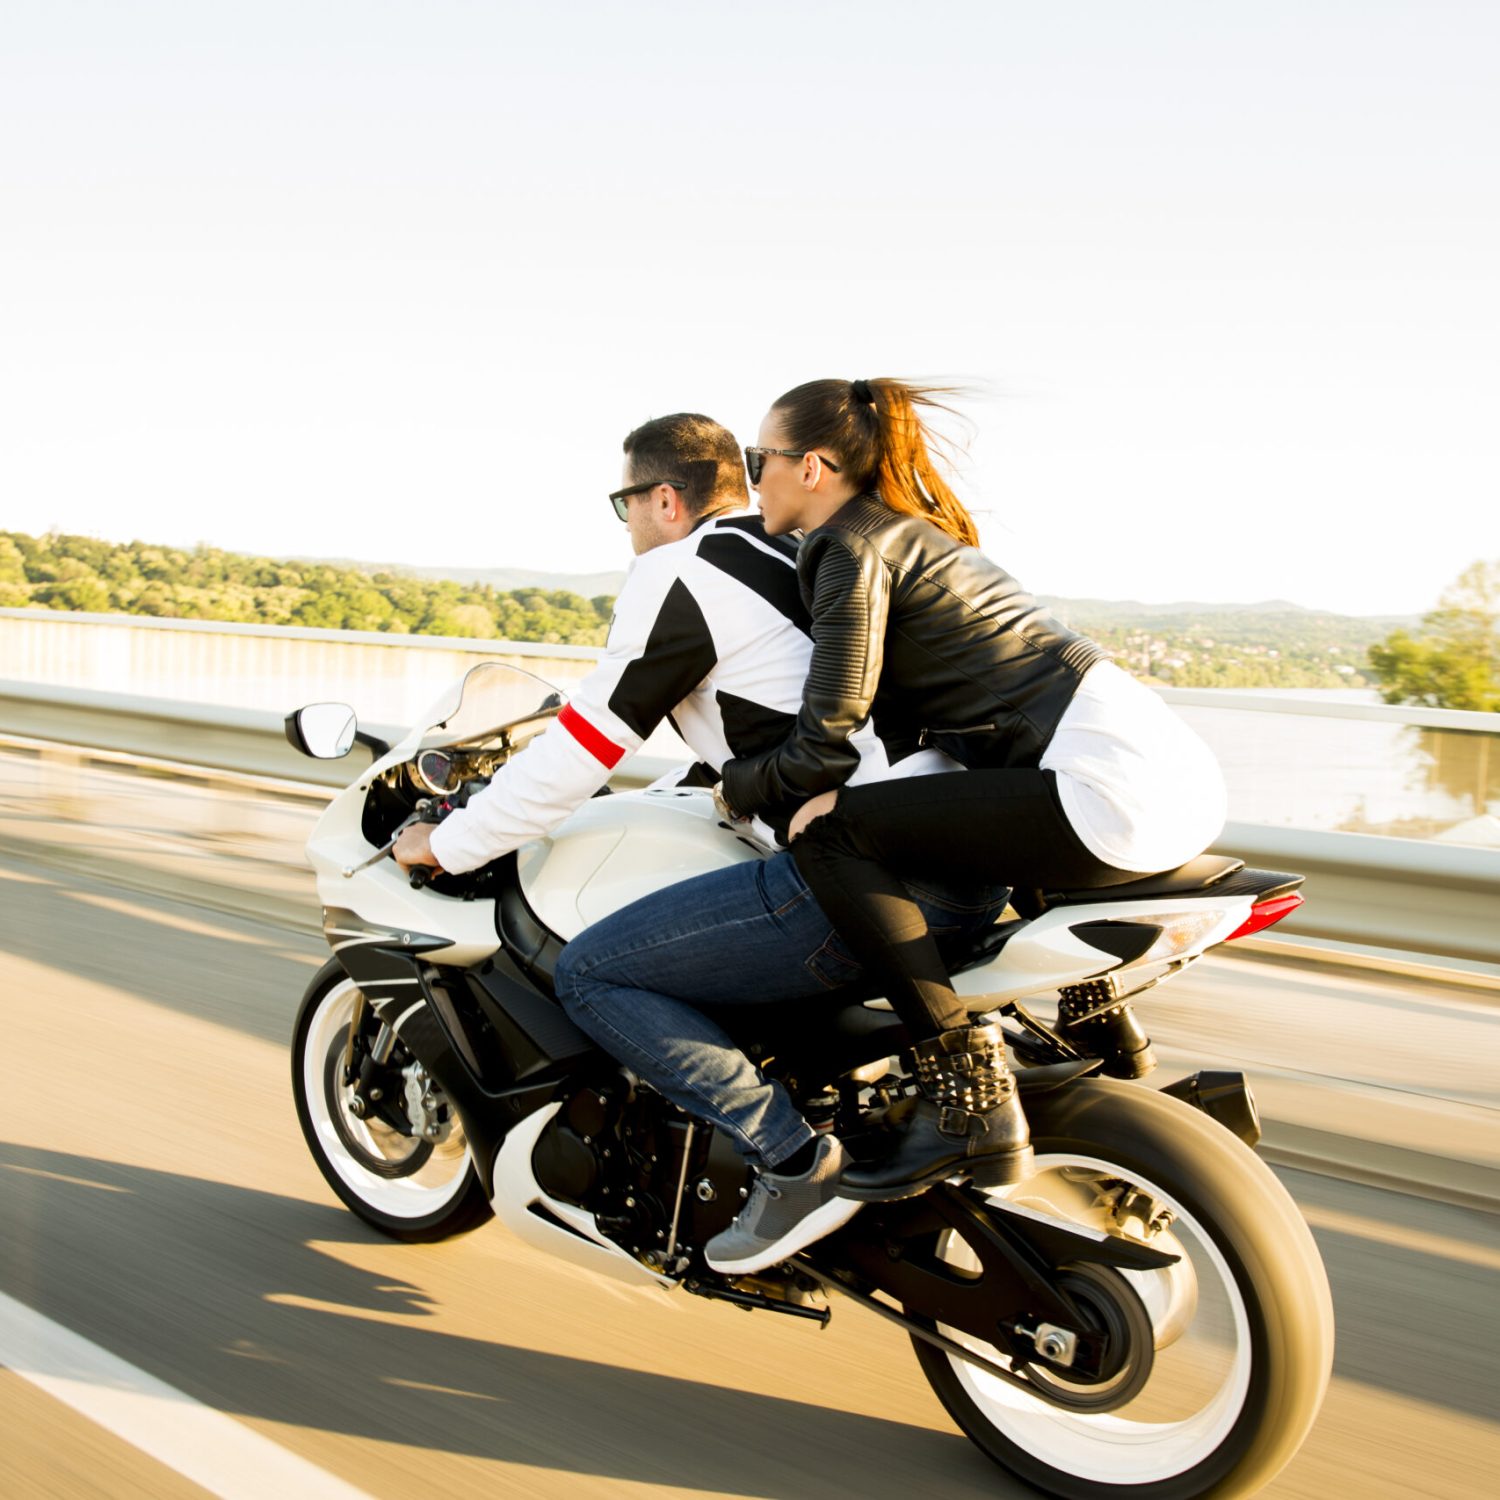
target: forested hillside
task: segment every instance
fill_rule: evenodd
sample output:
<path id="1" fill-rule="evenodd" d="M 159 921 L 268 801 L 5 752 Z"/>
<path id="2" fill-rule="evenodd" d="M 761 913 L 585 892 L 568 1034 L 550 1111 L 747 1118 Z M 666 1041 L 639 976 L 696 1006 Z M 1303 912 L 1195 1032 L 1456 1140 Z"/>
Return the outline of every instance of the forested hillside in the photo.
<path id="1" fill-rule="evenodd" d="M 1181 687 L 1242 688 L 1360 688 L 1370 685 L 1369 649 L 1401 621 L 1394 617 L 1351 617 L 1310 610 L 1278 600 L 1255 605 L 1168 604 L 1146 605 L 1128 601 L 1051 599 L 1043 602 L 1061 619 L 1109 649 L 1120 664 L 1138 676 Z"/>
<path id="2" fill-rule="evenodd" d="M 186 551 L 143 543 L 113 544 L 86 537 L 54 534 L 40 537 L 0 531 L 0 607 L 32 607 L 196 619 L 600 646 L 604 642 L 613 601 L 609 596 L 587 599 L 566 590 L 517 589 L 503 593 L 489 586 L 330 565 L 250 557 L 205 546 Z"/>

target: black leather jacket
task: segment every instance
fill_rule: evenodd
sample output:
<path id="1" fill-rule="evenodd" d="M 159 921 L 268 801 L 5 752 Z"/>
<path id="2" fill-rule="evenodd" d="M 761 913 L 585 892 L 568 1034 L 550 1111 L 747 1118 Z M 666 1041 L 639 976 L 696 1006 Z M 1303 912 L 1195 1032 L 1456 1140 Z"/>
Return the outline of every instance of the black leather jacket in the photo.
<path id="1" fill-rule="evenodd" d="M 870 717 L 894 762 L 930 744 L 970 767 L 1036 767 L 1085 671 L 1107 655 L 1097 644 L 1058 623 L 1007 573 L 974 548 L 961 545 L 932 523 L 888 508 L 874 493 L 854 498 L 804 539 L 798 557 L 798 578 L 813 619 L 814 651 L 796 727 L 782 746 L 758 756 L 733 760 L 723 767 L 724 798 L 737 814 L 763 813 L 777 824 L 802 800 L 843 784 L 859 761 L 847 738 Z"/>

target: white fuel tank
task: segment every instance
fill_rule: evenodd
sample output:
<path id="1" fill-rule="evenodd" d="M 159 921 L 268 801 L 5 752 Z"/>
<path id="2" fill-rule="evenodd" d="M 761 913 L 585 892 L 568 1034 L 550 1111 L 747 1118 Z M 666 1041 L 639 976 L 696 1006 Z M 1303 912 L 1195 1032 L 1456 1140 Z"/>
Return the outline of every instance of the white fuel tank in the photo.
<path id="1" fill-rule="evenodd" d="M 771 853 L 746 834 L 726 826 L 717 814 L 710 793 L 701 789 L 667 788 L 621 793 L 588 801 L 548 837 L 526 846 L 519 854 L 519 876 L 527 900 L 543 923 L 565 941 L 586 927 L 634 901 L 681 880 L 766 856 Z"/>

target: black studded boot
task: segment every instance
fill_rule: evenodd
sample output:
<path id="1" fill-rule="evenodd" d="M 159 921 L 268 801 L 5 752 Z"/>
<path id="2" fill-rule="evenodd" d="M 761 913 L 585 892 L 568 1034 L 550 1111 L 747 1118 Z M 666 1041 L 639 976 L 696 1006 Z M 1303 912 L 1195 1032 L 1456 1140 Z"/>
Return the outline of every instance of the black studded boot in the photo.
<path id="1" fill-rule="evenodd" d="M 953 1028 L 911 1048 L 922 1098 L 908 1126 L 891 1154 L 882 1160 L 849 1166 L 840 1177 L 840 1195 L 860 1201 L 889 1201 L 913 1196 L 949 1177 L 965 1173 L 986 1187 L 1016 1182 L 1030 1173 L 1032 1160 L 1028 1127 L 1007 1061 L 1000 1027 L 992 1025 Z"/>

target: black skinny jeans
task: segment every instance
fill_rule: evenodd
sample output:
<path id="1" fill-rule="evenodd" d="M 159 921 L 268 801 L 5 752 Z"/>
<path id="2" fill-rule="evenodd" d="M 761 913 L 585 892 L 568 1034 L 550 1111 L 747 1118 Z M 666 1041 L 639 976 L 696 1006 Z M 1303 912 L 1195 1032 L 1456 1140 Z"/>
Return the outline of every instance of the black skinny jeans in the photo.
<path id="1" fill-rule="evenodd" d="M 1033 769 L 993 769 L 908 777 L 840 790 L 835 810 L 813 822 L 790 847 L 797 865 L 828 918 L 917 1041 L 968 1022 L 968 1011 L 957 996 L 924 918 L 898 877 L 1059 889 L 1105 887 L 1141 877 L 1103 863 L 1081 843 L 1062 809 L 1053 772 Z"/>

